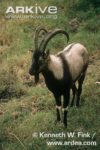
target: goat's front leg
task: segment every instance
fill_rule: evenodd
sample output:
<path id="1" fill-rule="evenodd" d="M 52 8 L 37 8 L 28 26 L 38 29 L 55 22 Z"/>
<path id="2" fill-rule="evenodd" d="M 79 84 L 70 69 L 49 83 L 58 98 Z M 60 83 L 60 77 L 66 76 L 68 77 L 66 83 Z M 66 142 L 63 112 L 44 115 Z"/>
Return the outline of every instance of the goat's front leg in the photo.
<path id="1" fill-rule="evenodd" d="M 64 113 L 63 124 L 64 122 L 65 127 L 67 127 L 67 120 L 68 108 L 70 96 L 70 90 L 68 90 L 66 94 L 64 96 L 63 109 L 62 109 Z"/>
<path id="2" fill-rule="evenodd" d="M 56 102 L 56 107 L 57 117 L 57 121 L 58 123 L 61 119 L 60 113 L 61 109 L 61 96 L 55 95 L 54 95 Z"/>

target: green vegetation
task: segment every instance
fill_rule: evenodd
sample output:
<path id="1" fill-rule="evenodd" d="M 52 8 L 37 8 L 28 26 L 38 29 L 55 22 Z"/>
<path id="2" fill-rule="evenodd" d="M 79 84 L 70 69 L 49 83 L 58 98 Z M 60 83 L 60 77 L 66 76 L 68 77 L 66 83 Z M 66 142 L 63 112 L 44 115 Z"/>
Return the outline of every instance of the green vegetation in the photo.
<path id="1" fill-rule="evenodd" d="M 39 0 L 38 4 L 42 7 L 48 5 L 56 5 L 58 8 L 58 19 L 9 19 L 5 18 L 5 12 L 8 6 L 32 6 L 37 1 L 33 0 L 28 1 L 24 0 L 17 1 L 15 0 L 0 0 L 0 150 L 52 150 L 50 149 L 58 150 L 62 149 L 63 150 L 67 149 L 70 150 L 100 150 L 100 119 L 99 115 L 100 109 L 100 85 L 95 83 L 96 81 L 100 81 L 100 0 L 66 0 L 57 0 L 59 1 L 51 0 Z M 90 56 L 90 62 L 83 90 L 81 102 L 81 106 L 79 109 L 75 108 L 70 108 L 68 116 L 68 128 L 66 129 L 60 124 L 55 125 L 55 120 L 56 116 L 55 111 L 55 102 L 53 97 L 46 87 L 44 83 L 43 77 L 41 76 L 40 82 L 35 88 L 34 81 L 34 77 L 29 76 L 28 71 L 31 64 L 31 60 L 32 54 L 28 50 L 34 46 L 33 39 L 33 34 L 35 29 L 38 25 L 43 26 L 51 30 L 57 28 L 62 28 L 68 31 L 70 35 L 70 42 L 80 42 L 86 46 L 89 52 Z M 62 133 L 73 132 L 84 132 L 82 133 L 90 132 L 91 138 L 79 138 L 76 136 L 73 138 L 36 138 L 32 137 L 33 132 L 57 133 L 64 132 Z M 73 140 L 80 141 L 97 141 L 97 146 L 47 146 L 46 141 L 71 141 Z M 50 43 L 51 53 L 59 52 L 63 48 L 62 45 L 66 45 L 66 39 L 60 36 L 56 38 Z M 72 25 L 72 20 L 76 18 L 77 26 Z M 92 135 L 95 133 L 94 137 L 92 138 Z"/>

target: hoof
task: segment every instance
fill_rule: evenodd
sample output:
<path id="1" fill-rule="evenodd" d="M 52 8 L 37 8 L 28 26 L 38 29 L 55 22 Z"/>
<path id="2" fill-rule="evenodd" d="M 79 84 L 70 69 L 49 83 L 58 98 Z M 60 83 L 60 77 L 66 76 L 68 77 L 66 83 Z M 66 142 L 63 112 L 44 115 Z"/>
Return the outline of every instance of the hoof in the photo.
<path id="1" fill-rule="evenodd" d="M 76 107 L 79 108 L 81 106 L 78 104 L 76 104 Z"/>
<path id="2" fill-rule="evenodd" d="M 67 128 L 67 123 L 68 122 L 64 123 L 66 122 L 63 122 L 65 128 Z"/>
<path id="3" fill-rule="evenodd" d="M 73 107 L 75 105 L 71 104 L 70 107 Z"/>
<path id="4" fill-rule="evenodd" d="M 67 124 L 64 124 L 64 127 L 67 128 Z"/>

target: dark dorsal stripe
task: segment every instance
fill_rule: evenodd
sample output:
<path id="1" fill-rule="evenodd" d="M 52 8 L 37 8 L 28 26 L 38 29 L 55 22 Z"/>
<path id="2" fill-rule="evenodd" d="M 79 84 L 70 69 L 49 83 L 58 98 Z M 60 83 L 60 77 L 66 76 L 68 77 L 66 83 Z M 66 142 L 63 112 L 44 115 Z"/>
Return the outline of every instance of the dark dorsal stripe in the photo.
<path id="1" fill-rule="evenodd" d="M 69 81 L 68 82 L 67 84 L 71 85 L 72 77 L 69 69 L 69 65 L 64 55 L 64 54 L 61 53 L 59 56 L 62 62 L 63 68 L 63 73 L 64 73 L 63 78 L 65 81 Z"/>
<path id="2" fill-rule="evenodd" d="M 64 51 L 65 52 L 69 52 L 71 49 L 76 43 L 72 43 L 69 47 L 69 48 Z"/>

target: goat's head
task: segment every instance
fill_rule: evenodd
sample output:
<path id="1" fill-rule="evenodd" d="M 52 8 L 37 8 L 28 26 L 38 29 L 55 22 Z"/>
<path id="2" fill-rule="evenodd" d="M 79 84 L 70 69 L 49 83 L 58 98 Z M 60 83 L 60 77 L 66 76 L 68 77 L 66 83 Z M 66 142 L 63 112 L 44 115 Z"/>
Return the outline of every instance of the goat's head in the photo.
<path id="1" fill-rule="evenodd" d="M 48 65 L 49 55 L 49 50 L 46 50 L 46 47 L 48 43 L 50 40 L 51 39 L 57 34 L 61 33 L 67 36 L 67 40 L 69 40 L 69 36 L 67 32 L 61 29 L 57 29 L 52 32 L 47 32 L 47 30 L 43 28 L 40 28 L 40 27 L 36 29 L 34 41 L 35 41 L 35 49 L 33 53 L 32 63 L 31 67 L 29 71 L 30 75 L 34 75 L 35 77 L 35 82 L 36 84 L 39 80 L 39 73 L 43 71 L 46 67 Z M 38 47 L 38 42 L 39 34 L 42 30 L 44 32 L 44 36 L 39 45 Z"/>

